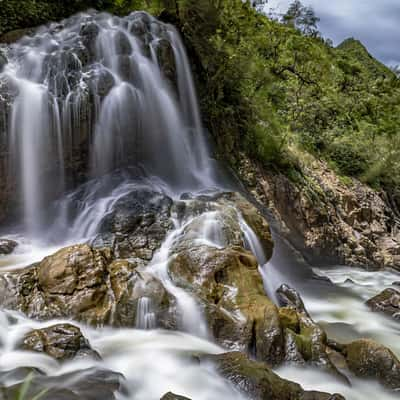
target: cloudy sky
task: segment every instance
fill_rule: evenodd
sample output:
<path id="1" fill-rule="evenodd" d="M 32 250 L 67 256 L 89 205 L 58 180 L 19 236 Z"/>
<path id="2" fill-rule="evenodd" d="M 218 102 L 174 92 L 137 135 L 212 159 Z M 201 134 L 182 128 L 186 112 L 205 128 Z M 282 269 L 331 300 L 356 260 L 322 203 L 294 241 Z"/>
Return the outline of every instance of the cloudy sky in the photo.
<path id="1" fill-rule="evenodd" d="M 373 55 L 388 65 L 400 65 L 400 0 L 302 0 L 303 5 L 311 5 L 321 20 L 319 26 L 324 37 L 331 38 L 336 45 L 346 38 L 353 37 L 362 41 Z M 292 0 L 269 0 L 267 8 L 276 8 L 276 10 L 282 12 L 286 11 Z"/>

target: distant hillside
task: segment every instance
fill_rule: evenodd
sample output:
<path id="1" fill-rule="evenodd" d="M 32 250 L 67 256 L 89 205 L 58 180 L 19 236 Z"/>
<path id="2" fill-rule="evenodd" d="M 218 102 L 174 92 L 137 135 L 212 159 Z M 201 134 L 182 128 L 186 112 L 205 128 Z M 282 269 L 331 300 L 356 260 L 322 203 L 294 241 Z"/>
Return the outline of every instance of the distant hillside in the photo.
<path id="1" fill-rule="evenodd" d="M 383 76 L 383 77 L 392 78 L 394 77 L 394 73 L 386 66 L 377 60 L 369 53 L 367 49 L 360 41 L 353 38 L 348 38 L 341 43 L 337 48 L 339 50 L 345 53 L 350 57 L 357 59 L 376 77 Z"/>

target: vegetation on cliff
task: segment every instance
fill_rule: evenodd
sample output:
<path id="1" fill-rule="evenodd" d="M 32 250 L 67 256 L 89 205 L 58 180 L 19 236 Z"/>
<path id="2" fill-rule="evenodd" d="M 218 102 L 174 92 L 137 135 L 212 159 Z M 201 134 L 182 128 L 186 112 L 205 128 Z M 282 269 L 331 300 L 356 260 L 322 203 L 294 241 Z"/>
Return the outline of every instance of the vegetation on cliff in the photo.
<path id="1" fill-rule="evenodd" d="M 350 38 L 335 48 L 329 40 L 323 40 L 315 28 L 319 18 L 312 14 L 310 29 L 300 29 L 296 21 L 289 15 L 281 21 L 274 21 L 257 11 L 251 3 L 239 0 L 223 1 L 201 0 L 76 0 L 68 2 L 44 0 L 24 0 L 24 14 L 20 13 L 21 1 L 3 2 L 0 13 L 0 31 L 33 25 L 61 17 L 84 8 L 95 7 L 122 14 L 138 9 L 144 9 L 179 27 L 188 47 L 197 77 L 201 104 L 206 123 L 218 145 L 219 150 L 235 166 L 239 152 L 243 150 L 266 166 L 286 171 L 291 176 L 298 176 L 308 155 L 327 160 L 333 168 L 343 176 L 357 177 L 374 187 L 386 189 L 393 199 L 399 201 L 400 172 L 399 163 L 400 140 L 397 131 L 400 120 L 400 81 L 392 71 L 373 58 L 359 41 Z"/>

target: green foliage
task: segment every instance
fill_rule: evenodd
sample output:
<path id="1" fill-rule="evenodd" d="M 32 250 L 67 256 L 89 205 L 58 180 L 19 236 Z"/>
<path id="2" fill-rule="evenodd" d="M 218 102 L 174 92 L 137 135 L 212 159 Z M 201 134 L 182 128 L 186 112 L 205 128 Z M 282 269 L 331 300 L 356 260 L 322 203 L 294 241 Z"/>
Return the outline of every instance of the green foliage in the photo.
<path id="1" fill-rule="evenodd" d="M 312 7 L 303 5 L 300 0 L 294 0 L 290 5 L 288 11 L 284 15 L 282 19 L 283 22 L 295 28 L 300 30 L 303 34 L 316 37 L 319 36 L 317 25 L 320 20 L 316 15 Z"/>
<path id="2" fill-rule="evenodd" d="M 30 373 L 26 378 L 25 380 L 18 391 L 16 395 L 16 400 L 28 400 L 28 393 L 31 386 L 34 375 L 33 373 Z M 44 389 L 32 397 L 30 397 L 30 400 L 39 400 L 49 391 L 46 389 Z"/>
<path id="3" fill-rule="evenodd" d="M 398 130 L 400 125 L 400 81 L 391 70 L 372 57 L 360 42 L 350 38 L 334 49 L 330 41 L 320 38 L 315 30 L 318 19 L 312 11 L 297 1 L 292 7 L 293 23 L 279 23 L 255 12 L 249 2 L 236 1 L 180 0 L 177 16 L 196 68 L 204 115 L 222 153 L 234 163 L 238 149 L 244 149 L 265 164 L 284 169 L 289 174 L 299 169 L 297 160 L 300 153 L 310 153 L 315 157 L 326 159 L 343 177 L 350 176 L 362 179 L 372 185 L 397 193 L 400 183 L 400 143 Z M 297 149 L 294 157 L 292 149 Z"/>
<path id="4" fill-rule="evenodd" d="M 41 24 L 61 19 L 66 17 L 76 12 L 91 8 L 100 8 L 105 7 L 107 0 L 70 0 L 66 1 L 62 0 L 0 0 L 0 34 L 17 29 L 34 27 Z"/>

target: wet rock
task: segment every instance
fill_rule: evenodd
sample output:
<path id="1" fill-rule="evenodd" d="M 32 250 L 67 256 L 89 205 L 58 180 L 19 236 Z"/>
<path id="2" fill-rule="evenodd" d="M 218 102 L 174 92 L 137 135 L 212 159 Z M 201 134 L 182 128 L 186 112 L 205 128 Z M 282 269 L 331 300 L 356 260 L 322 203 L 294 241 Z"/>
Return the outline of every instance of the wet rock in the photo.
<path id="1" fill-rule="evenodd" d="M 168 294 L 160 282 L 147 273 L 140 270 L 137 263 L 124 260 L 112 260 L 110 249 L 94 249 L 87 245 L 77 245 L 62 249 L 53 255 L 46 258 L 41 262 L 24 270 L 14 272 L 1 281 L 6 286 L 5 291 L 6 295 L 3 299 L 7 307 L 20 310 L 30 317 L 45 320 L 56 318 L 69 318 L 95 325 L 111 324 L 115 326 L 135 326 L 138 303 L 143 296 L 152 299 L 154 308 L 154 316 L 156 323 L 163 327 L 170 327 L 169 317 L 170 307 L 175 301 Z"/>
<path id="2" fill-rule="evenodd" d="M 1 379 L 0 392 L 1 398 L 5 400 L 14 400 L 19 397 L 24 381 L 30 380 L 25 398 L 31 399 L 41 393 L 40 400 L 52 400 L 56 399 L 69 400 L 116 400 L 116 393 L 122 389 L 123 376 L 108 370 L 98 370 L 93 368 L 53 377 L 46 376 L 37 371 L 31 371 L 28 376 L 28 369 L 25 376 L 21 382 L 16 384 L 12 379 L 9 385 L 6 379 Z M 17 375 L 11 371 L 8 378 L 15 378 Z M 18 374 L 19 377 L 23 371 L 20 371 Z"/>
<path id="3" fill-rule="evenodd" d="M 155 44 L 157 59 L 161 69 L 167 79 L 177 88 L 177 75 L 174 52 L 170 42 L 165 39 L 159 39 Z"/>
<path id="4" fill-rule="evenodd" d="M 193 197 L 189 194 L 185 195 L 183 201 L 175 203 L 173 207 L 174 212 L 180 220 L 184 220 L 189 217 L 198 216 L 185 230 L 184 235 L 179 246 L 180 248 L 189 247 L 196 243 L 190 240 L 205 232 L 200 230 L 204 225 L 206 219 L 212 219 L 215 225 L 209 229 L 208 235 L 212 237 L 208 238 L 220 247 L 235 246 L 248 247 L 242 232 L 240 220 L 242 218 L 253 231 L 260 241 L 261 249 L 264 253 L 263 257 L 265 262 L 271 258 L 274 244 L 272 238 L 270 228 L 268 222 L 256 207 L 238 193 L 230 192 L 218 194 L 214 196 L 205 196 Z"/>
<path id="5" fill-rule="evenodd" d="M 237 207 L 245 221 L 252 229 L 260 241 L 264 251 L 266 260 L 267 262 L 272 256 L 272 254 L 274 245 L 268 221 L 266 219 L 256 207 L 241 195 L 238 193 L 233 192 L 224 194 L 220 197 L 219 201 L 223 204 L 227 202 Z"/>
<path id="6" fill-rule="evenodd" d="M 80 58 L 84 65 L 92 61 L 96 52 L 96 40 L 100 32 L 99 26 L 95 22 L 91 21 L 82 25 L 80 32 L 81 39 L 84 46 L 86 50 L 81 54 L 85 56 Z"/>
<path id="7" fill-rule="evenodd" d="M 125 258 L 133 259 L 135 258 L 147 261 L 151 260 L 155 252 L 161 245 L 167 233 L 173 226 L 170 216 L 172 201 L 170 198 L 160 193 L 152 191 L 148 189 L 141 188 L 133 191 L 116 202 L 111 213 L 106 216 L 101 223 L 99 234 L 93 242 L 93 247 L 98 248 L 107 247 L 111 248 L 116 258 L 124 259 Z"/>
<path id="8" fill-rule="evenodd" d="M 7 65 L 8 61 L 5 55 L 1 49 L 0 50 L 0 74 L 3 71 L 5 66 Z"/>
<path id="9" fill-rule="evenodd" d="M 392 317 L 396 319 L 400 319 L 400 291 L 394 289 L 388 288 L 376 296 L 368 300 L 366 303 L 373 311 L 381 312 Z"/>
<path id="10" fill-rule="evenodd" d="M 12 240 L 4 239 L 0 239 L 0 255 L 7 255 L 12 253 L 18 245 L 18 243 Z"/>
<path id="11" fill-rule="evenodd" d="M 110 92 L 115 83 L 115 79 L 111 73 L 107 70 L 100 70 L 97 74 L 96 78 L 95 91 L 99 96 L 104 97 Z"/>
<path id="12" fill-rule="evenodd" d="M 59 361 L 64 361 L 76 358 L 89 357 L 99 359 L 100 357 L 98 353 L 91 348 L 88 341 L 82 334 L 79 328 L 69 324 L 60 324 L 46 328 L 35 330 L 25 335 L 20 347 L 25 350 L 45 353 Z"/>
<path id="13" fill-rule="evenodd" d="M 377 379 L 380 383 L 389 388 L 397 391 L 400 390 L 400 362 L 391 350 L 369 339 L 360 339 L 348 344 L 344 352 L 349 369 L 356 375 L 360 377 Z"/>
<path id="14" fill-rule="evenodd" d="M 277 307 L 265 296 L 262 279 L 258 271 L 258 264 L 253 255 L 239 247 L 231 247 L 220 249 L 204 246 L 190 248 L 175 255 L 170 262 L 169 269 L 170 276 L 175 284 L 194 294 L 202 305 L 211 331 L 218 342 L 226 348 L 249 352 L 260 360 L 267 361 L 274 365 L 280 363 L 283 358 L 283 340 Z"/>
<path id="15" fill-rule="evenodd" d="M 183 396 L 177 395 L 171 392 L 169 392 L 163 396 L 160 400 L 191 400 L 188 398 Z"/>
<path id="16" fill-rule="evenodd" d="M 300 385 L 283 379 L 273 372 L 266 364 L 258 362 L 252 361 L 244 354 L 239 352 L 234 352 L 219 355 L 205 356 L 201 358 L 201 362 L 211 362 L 222 376 L 233 384 L 239 391 L 255 400 L 344 400 L 343 396 L 317 392 L 310 392 L 304 391 Z"/>
<path id="17" fill-rule="evenodd" d="M 280 317 L 285 333 L 285 360 L 289 362 L 298 363 L 308 363 L 316 366 L 333 374 L 337 377 L 347 382 L 347 380 L 337 369 L 330 359 L 328 352 L 327 336 L 324 330 L 317 324 L 312 319 L 308 313 L 300 296 L 297 291 L 286 285 L 282 285 L 277 291 L 277 295 L 280 302 L 284 307 L 280 309 Z"/>

